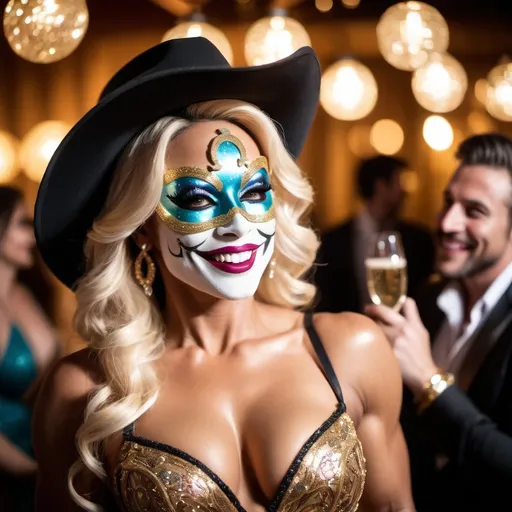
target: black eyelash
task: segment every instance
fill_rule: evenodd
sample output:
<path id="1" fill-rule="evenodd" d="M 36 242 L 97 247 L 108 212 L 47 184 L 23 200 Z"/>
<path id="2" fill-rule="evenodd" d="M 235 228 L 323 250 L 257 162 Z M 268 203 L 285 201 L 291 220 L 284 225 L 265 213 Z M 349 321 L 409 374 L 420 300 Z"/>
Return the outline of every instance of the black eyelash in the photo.
<path id="1" fill-rule="evenodd" d="M 174 204 L 180 208 L 186 209 L 199 210 L 203 210 L 209 208 L 215 204 L 215 199 L 207 192 L 203 189 L 198 187 L 190 186 L 181 191 L 177 194 L 173 195 L 169 194 L 166 194 L 166 197 Z M 205 199 L 210 203 L 202 207 L 194 207 L 190 208 L 187 203 L 188 200 L 198 198 Z"/>
<path id="2" fill-rule="evenodd" d="M 212 196 L 208 193 L 202 189 L 198 187 L 190 187 L 182 189 L 179 193 L 174 195 L 166 194 L 166 196 L 170 201 L 175 202 L 176 200 L 187 199 L 199 196 L 203 198 L 207 198 L 209 200 L 213 200 Z"/>
<path id="3" fill-rule="evenodd" d="M 265 193 L 271 190 L 271 186 L 267 181 L 261 180 L 256 182 L 255 182 L 247 187 L 243 192 L 242 196 L 243 195 L 249 192 L 256 191 L 261 192 L 265 192 Z"/>

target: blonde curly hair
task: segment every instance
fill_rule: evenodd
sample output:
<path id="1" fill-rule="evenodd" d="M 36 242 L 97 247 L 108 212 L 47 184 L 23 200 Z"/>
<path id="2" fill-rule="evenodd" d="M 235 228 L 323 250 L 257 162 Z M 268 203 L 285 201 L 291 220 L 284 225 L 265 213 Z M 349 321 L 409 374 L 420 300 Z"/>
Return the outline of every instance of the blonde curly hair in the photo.
<path id="1" fill-rule="evenodd" d="M 147 128 L 131 142 L 120 159 L 104 209 L 95 221 L 88 235 L 85 250 L 89 268 L 76 289 L 77 307 L 74 326 L 96 355 L 107 380 L 92 393 L 85 411 L 85 418 L 76 435 L 79 458 L 69 471 L 69 488 L 73 498 L 82 508 L 92 511 L 101 510 L 100 506 L 88 500 L 76 491 L 73 482 L 76 474 L 89 470 L 103 480 L 107 477 L 101 457 L 102 446 L 105 440 L 139 418 L 155 403 L 159 392 L 159 383 L 152 363 L 163 353 L 164 345 L 162 313 L 146 296 L 134 278 L 129 240 L 136 230 L 154 213 L 160 198 L 167 148 L 171 140 L 199 120 L 225 120 L 243 127 L 253 136 L 268 159 L 272 175 L 272 185 L 275 197 L 276 231 L 274 255 L 277 263 L 273 280 L 264 274 L 256 294 L 257 300 L 287 308 L 299 308 L 309 305 L 315 296 L 316 288 L 303 277 L 314 263 L 319 243 L 317 236 L 309 225 L 309 214 L 313 200 L 312 187 L 285 148 L 272 120 L 255 106 L 236 100 L 217 100 L 189 106 L 184 118 L 164 117 Z"/>

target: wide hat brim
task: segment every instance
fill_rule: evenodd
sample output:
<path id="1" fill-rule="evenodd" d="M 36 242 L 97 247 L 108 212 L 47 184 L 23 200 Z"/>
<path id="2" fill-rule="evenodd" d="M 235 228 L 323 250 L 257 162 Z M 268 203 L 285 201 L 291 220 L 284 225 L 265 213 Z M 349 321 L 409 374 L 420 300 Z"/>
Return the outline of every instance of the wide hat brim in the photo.
<path id="1" fill-rule="evenodd" d="M 295 158 L 299 155 L 317 109 L 320 84 L 320 67 L 314 51 L 307 46 L 284 59 L 267 65 L 248 67 L 231 67 L 227 65 L 195 66 L 185 65 L 143 72 L 109 91 L 109 87 L 123 71 L 119 72 L 111 81 L 99 102 L 70 131 L 54 153 L 41 182 L 35 208 L 35 234 L 39 250 L 46 264 L 60 281 L 72 288 L 85 271 L 84 248 L 87 233 L 104 204 L 117 160 L 129 142 L 146 127 L 161 117 L 175 113 L 194 103 L 219 99 L 235 99 L 254 104 L 266 113 L 277 125 L 287 149 Z M 164 42 L 136 57 L 138 63 L 144 65 L 144 59 L 154 60 L 156 51 L 186 44 L 191 55 L 219 50 L 203 37 Z"/>

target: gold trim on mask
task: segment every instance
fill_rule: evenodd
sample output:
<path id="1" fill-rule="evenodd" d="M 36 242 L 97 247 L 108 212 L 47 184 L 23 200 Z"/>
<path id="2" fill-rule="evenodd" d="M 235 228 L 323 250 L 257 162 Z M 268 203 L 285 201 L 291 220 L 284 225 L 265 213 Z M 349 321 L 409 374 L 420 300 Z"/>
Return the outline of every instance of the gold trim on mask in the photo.
<path id="1" fill-rule="evenodd" d="M 269 174 L 268 166 L 268 162 L 265 156 L 260 156 L 250 162 L 245 164 L 247 167 L 247 171 L 245 171 L 242 177 L 241 181 L 240 188 L 244 187 L 252 177 L 256 173 L 263 168 Z"/>
<path id="2" fill-rule="evenodd" d="M 219 177 L 206 169 L 198 167 L 190 167 L 186 166 L 175 169 L 167 169 L 164 175 L 164 186 L 179 178 L 186 177 L 197 178 L 209 183 L 215 187 L 218 191 L 222 191 L 223 187 L 223 183 Z"/>
<path id="3" fill-rule="evenodd" d="M 257 215 L 251 215 L 241 208 L 235 207 L 230 210 L 227 214 L 217 216 L 208 221 L 202 222 L 195 222 L 191 223 L 181 221 L 167 212 L 163 206 L 159 203 L 156 210 L 159 217 L 171 230 L 184 234 L 195 234 L 212 229 L 220 227 L 228 223 L 234 218 L 236 214 L 241 214 L 247 221 L 254 223 L 260 223 L 267 222 L 273 219 L 275 215 L 274 206 L 273 204 L 268 211 L 263 214 Z"/>
<path id="4" fill-rule="evenodd" d="M 221 128 L 218 135 L 212 140 L 209 150 L 209 159 L 214 164 L 210 166 L 212 171 L 217 171 L 221 170 L 222 166 L 217 156 L 218 147 L 224 142 L 228 141 L 234 144 L 239 151 L 241 156 L 237 161 L 237 165 L 240 167 L 244 166 L 246 161 L 246 149 L 240 139 L 230 133 L 228 128 Z"/>
<path id="5" fill-rule="evenodd" d="M 248 161 L 245 147 L 240 139 L 230 133 L 228 128 L 223 128 L 219 130 L 219 134 L 213 139 L 208 152 L 209 154 L 209 159 L 214 163 L 209 167 L 213 171 L 218 171 L 222 169 L 222 165 L 218 159 L 217 154 L 218 148 L 223 142 L 228 141 L 234 144 L 239 151 L 241 156 L 237 161 L 238 167 L 247 167 L 242 179 L 241 186 L 244 186 L 255 173 L 263 167 L 270 177 L 271 173 L 269 167 L 267 158 L 264 156 L 260 156 L 252 161 Z"/>

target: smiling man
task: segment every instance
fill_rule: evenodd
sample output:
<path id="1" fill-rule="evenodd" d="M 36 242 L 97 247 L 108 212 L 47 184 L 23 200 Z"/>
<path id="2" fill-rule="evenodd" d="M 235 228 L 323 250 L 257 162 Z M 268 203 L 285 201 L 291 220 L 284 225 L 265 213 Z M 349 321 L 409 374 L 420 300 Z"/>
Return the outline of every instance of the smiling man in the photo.
<path id="1" fill-rule="evenodd" d="M 431 285 L 417 304 L 408 298 L 401 313 L 381 306 L 368 306 L 366 312 L 380 323 L 392 346 L 400 365 L 405 386 L 402 423 L 409 447 L 414 493 L 418 512 L 458 510 L 470 511 L 505 510 L 500 502 L 509 499 L 509 490 L 512 485 L 512 152 L 512 141 L 498 133 L 472 136 L 461 144 L 457 153 L 459 164 L 444 193 L 444 204 L 439 216 L 437 236 L 438 254 L 437 269 L 441 279 Z"/>

